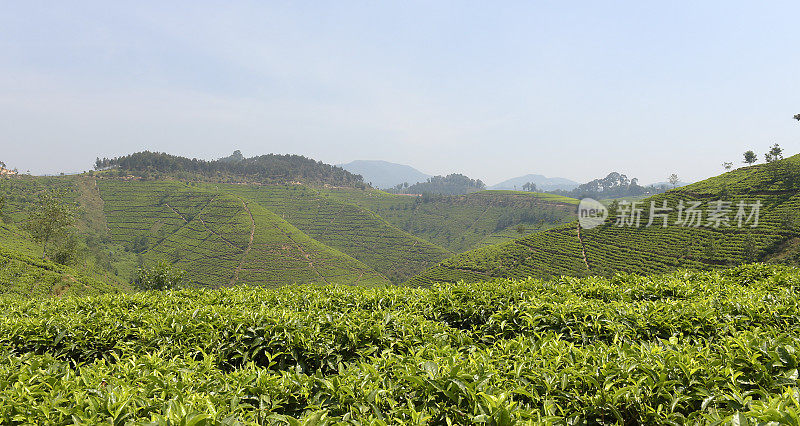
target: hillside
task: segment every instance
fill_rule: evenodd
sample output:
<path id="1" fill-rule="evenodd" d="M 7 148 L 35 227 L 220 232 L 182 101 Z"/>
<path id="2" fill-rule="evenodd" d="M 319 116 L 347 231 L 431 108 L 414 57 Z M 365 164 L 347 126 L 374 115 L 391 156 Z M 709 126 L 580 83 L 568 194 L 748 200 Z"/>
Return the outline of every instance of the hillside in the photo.
<path id="1" fill-rule="evenodd" d="M 569 179 L 557 177 L 551 178 L 542 175 L 534 174 L 526 175 L 510 179 L 489 187 L 488 189 L 497 190 L 521 190 L 525 184 L 530 182 L 534 183 L 539 191 L 545 191 L 562 190 L 569 191 L 578 187 L 580 184 Z"/>
<path id="2" fill-rule="evenodd" d="M 619 275 L 609 278 L 509 281 L 441 285 L 428 289 L 395 287 L 289 286 L 278 289 L 242 287 L 213 290 L 197 289 L 37 301 L 0 298 L 0 424 L 161 424 L 184 425 L 243 424 L 477 424 L 500 425 L 525 424 L 796 424 L 799 407 L 797 395 L 800 336 L 800 272 L 797 268 L 751 265 L 720 272 L 681 271 L 660 276 Z"/>
<path id="3" fill-rule="evenodd" d="M 577 223 L 562 226 L 510 242 L 466 252 L 449 259 L 411 280 L 414 285 L 427 285 L 439 281 L 474 281 L 496 277 L 534 277 L 606 275 L 619 271 L 643 273 L 657 273 L 680 267 L 704 269 L 776 258 L 792 263 L 796 257 L 794 253 L 779 254 L 783 250 L 793 250 L 797 245 L 792 243 L 800 234 L 800 154 L 782 161 L 738 169 L 719 176 L 642 200 L 641 225 L 649 222 L 651 200 L 656 206 L 671 205 L 667 227 L 617 227 L 614 223 L 618 215 L 610 214 L 604 225 L 590 230 L 583 230 L 579 239 Z M 675 226 L 678 217 L 677 207 L 682 199 L 688 205 L 695 202 L 701 202 L 702 214 L 711 214 L 709 201 L 728 200 L 733 210 L 728 216 L 737 226 L 708 226 L 706 215 L 700 227 Z M 748 206 L 761 202 L 758 227 L 751 227 L 752 223 L 740 228 L 734 219 L 739 201 Z M 663 224 L 663 218 L 655 217 L 657 224 Z M 744 213 L 752 213 L 752 207 Z"/>
<path id="4" fill-rule="evenodd" d="M 362 191 L 340 188 L 320 190 L 324 194 L 337 200 L 356 204 L 375 213 L 393 225 L 413 235 L 457 253 L 476 248 L 488 237 L 508 231 L 522 223 L 529 229 L 543 228 L 571 221 L 575 216 L 577 200 L 548 194 L 508 191 L 482 191 L 460 196 L 419 196 L 395 195 L 373 190 Z"/>
<path id="5" fill-rule="evenodd" d="M 297 185 L 282 186 L 214 185 L 214 189 L 246 199 L 252 200 L 278 215 L 314 239 L 347 254 L 369 266 L 395 283 L 399 283 L 449 257 L 452 253 L 395 227 L 373 212 L 353 204 L 334 200 L 321 194 L 312 187 Z"/>
<path id="6" fill-rule="evenodd" d="M 191 284 L 214 287 L 244 283 L 270 286 L 297 283 L 333 283 L 367 285 L 388 284 L 388 280 L 361 262 L 310 237 L 275 214 L 254 202 L 225 193 L 193 188 L 179 182 L 127 182 L 113 179 L 103 179 L 99 184 L 110 231 L 114 241 L 140 254 L 143 263 L 164 259 L 187 271 L 187 277 Z"/>
<path id="7" fill-rule="evenodd" d="M 33 243 L 25 232 L 12 225 L 0 222 L 0 295 L 12 295 L 28 298 L 51 296 L 80 295 L 96 294 L 110 292 L 118 292 L 126 287 L 106 277 L 81 271 L 43 259 L 41 255 L 41 247 Z"/>
<path id="8" fill-rule="evenodd" d="M 240 152 L 229 157 L 211 161 L 177 156 L 164 153 L 144 151 L 120 157 L 97 159 L 95 169 L 107 174 L 114 174 L 121 176 L 162 179 L 167 177 L 185 180 L 203 180 L 219 182 L 232 182 L 287 183 L 298 182 L 337 186 L 364 187 L 363 178 L 338 167 L 298 155 L 283 155 L 271 154 L 248 158 L 242 157 Z"/>
<path id="9" fill-rule="evenodd" d="M 356 160 L 349 163 L 337 165 L 340 167 L 354 174 L 361 175 L 366 183 L 368 183 L 377 188 L 386 189 L 405 183 L 412 185 L 418 182 L 423 182 L 432 176 L 421 172 L 413 167 L 406 165 L 374 160 Z"/>

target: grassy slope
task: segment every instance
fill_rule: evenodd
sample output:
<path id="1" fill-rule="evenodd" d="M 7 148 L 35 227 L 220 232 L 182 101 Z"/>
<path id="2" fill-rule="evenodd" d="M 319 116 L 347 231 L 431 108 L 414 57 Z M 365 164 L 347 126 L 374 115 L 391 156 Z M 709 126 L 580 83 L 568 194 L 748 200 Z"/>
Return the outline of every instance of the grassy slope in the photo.
<path id="1" fill-rule="evenodd" d="M 55 295 L 78 295 L 93 294 L 119 291 L 122 287 L 117 283 L 111 282 L 105 277 L 73 269 L 41 258 L 41 247 L 30 240 L 26 233 L 15 226 L 10 224 L 0 223 L 0 294 L 8 294 L 26 297 L 37 297 Z"/>
<path id="2" fill-rule="evenodd" d="M 574 217 L 577 200 L 553 195 L 512 191 L 482 191 L 462 196 L 437 198 L 425 203 L 422 197 L 389 194 L 381 191 L 373 190 L 366 191 L 337 188 L 324 191 L 325 194 L 335 199 L 353 203 L 376 213 L 395 226 L 403 230 L 454 252 L 463 252 L 480 246 L 483 240 L 507 228 L 512 227 L 521 222 L 521 215 L 546 218 L 555 223 L 566 221 Z M 527 223 L 528 227 L 540 225 Z"/>
<path id="3" fill-rule="evenodd" d="M 652 273 L 666 271 L 677 267 L 706 268 L 742 263 L 771 257 L 785 243 L 798 235 L 798 229 L 785 226 L 783 217 L 787 213 L 800 211 L 800 155 L 782 161 L 739 169 L 714 178 L 651 197 L 645 201 L 644 224 L 648 221 L 650 199 L 660 205 L 666 199 L 670 206 L 676 206 L 679 200 L 694 200 L 706 202 L 721 199 L 751 202 L 759 199 L 762 203 L 760 223 L 757 228 L 686 228 L 673 225 L 665 229 L 660 227 L 622 228 L 613 225 L 611 217 L 606 225 L 582 233 L 589 269 L 583 259 L 583 251 L 575 223 L 559 227 L 510 242 L 464 253 L 447 260 L 411 280 L 415 285 L 426 285 L 436 281 L 478 280 L 490 277 L 512 277 L 572 275 L 607 274 L 617 271 Z M 674 223 L 677 218 L 673 212 L 669 223 Z M 752 246 L 752 253 L 748 253 L 748 245 Z"/>
<path id="4" fill-rule="evenodd" d="M 143 253 L 144 261 L 169 260 L 187 271 L 187 277 L 194 285 L 217 286 L 244 283 L 259 285 L 277 285 L 310 282 L 371 285 L 388 283 L 387 279 L 362 263 L 313 239 L 273 213 L 254 202 L 241 199 L 227 193 L 193 188 L 179 182 L 125 182 L 118 180 L 103 179 L 99 182 L 112 238 L 121 244 L 130 245 L 138 239 L 146 238 L 148 250 Z"/>
<path id="5" fill-rule="evenodd" d="M 372 212 L 354 204 L 338 201 L 322 195 L 315 189 L 300 185 L 279 186 L 273 185 L 258 186 L 246 185 L 214 185 L 214 187 L 226 192 L 255 202 L 275 213 L 313 238 L 329 246 L 339 250 L 359 260 L 395 282 L 402 282 L 453 254 L 449 251 L 400 230 Z"/>

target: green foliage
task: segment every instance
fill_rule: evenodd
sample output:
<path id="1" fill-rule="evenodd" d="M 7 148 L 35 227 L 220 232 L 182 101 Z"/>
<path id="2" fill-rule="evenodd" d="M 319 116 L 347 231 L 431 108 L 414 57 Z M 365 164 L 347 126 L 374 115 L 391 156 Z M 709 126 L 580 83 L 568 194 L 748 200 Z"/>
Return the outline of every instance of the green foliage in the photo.
<path id="1" fill-rule="evenodd" d="M 416 194 L 455 195 L 461 195 L 485 189 L 485 184 L 479 179 L 475 180 L 461 174 L 451 174 L 446 176 L 436 176 L 428 178 L 426 182 L 422 182 L 409 186 L 406 184 L 400 184 L 390 190 L 390 192 L 410 194 Z"/>
<path id="2" fill-rule="evenodd" d="M 0 295 L 11 295 L 28 298 L 39 298 L 53 296 L 95 294 L 120 291 L 122 287 L 105 277 L 85 273 L 40 257 L 25 253 L 25 241 L 21 242 L 21 250 L 15 250 L 7 247 L 8 240 L 4 240 L 5 244 L 0 247 Z"/>
<path id="3" fill-rule="evenodd" d="M 296 155 L 282 155 L 272 154 L 244 159 L 240 152 L 229 157 L 214 161 L 193 159 L 156 152 L 145 151 L 115 158 L 96 159 L 95 170 L 117 169 L 118 175 L 123 176 L 129 174 L 148 179 L 150 178 L 177 177 L 185 179 L 238 182 L 249 181 L 264 183 L 283 183 L 300 182 L 352 187 L 365 187 L 361 175 L 355 175 L 341 168 Z"/>
<path id="4" fill-rule="evenodd" d="M 137 271 L 137 277 L 134 283 L 137 289 L 145 291 L 150 290 L 171 290 L 179 288 L 184 283 L 185 271 L 179 269 L 174 267 L 165 261 L 159 261 L 155 266 L 139 268 Z"/>
<path id="5" fill-rule="evenodd" d="M 40 200 L 38 206 L 33 211 L 24 226 L 27 231 L 31 234 L 35 241 L 43 244 L 43 256 L 47 257 L 47 244 L 55 237 L 74 225 L 75 221 L 74 207 L 68 204 L 63 201 L 63 192 L 48 191 L 40 196 Z"/>
<path id="6" fill-rule="evenodd" d="M 643 213 L 640 227 L 619 227 L 614 225 L 617 216 L 612 213 L 605 225 L 582 232 L 583 245 L 578 238 L 576 224 L 563 225 L 495 246 L 486 247 L 458 254 L 408 281 L 414 285 L 429 285 L 435 282 L 477 281 L 493 277 L 511 278 L 601 275 L 607 276 L 619 271 L 649 274 L 665 272 L 679 267 L 705 269 L 735 265 L 776 256 L 785 242 L 800 235 L 797 216 L 800 209 L 800 182 L 795 177 L 800 175 L 800 155 L 785 160 L 734 170 L 723 175 L 657 195 L 642 201 Z M 676 225 L 677 212 L 673 210 L 668 219 L 672 227 L 643 226 L 648 223 L 650 202 L 659 207 L 666 201 L 669 206 L 677 206 L 680 200 L 706 202 L 721 199 L 729 201 L 734 208 L 729 217 L 734 218 L 737 203 L 761 203 L 759 223 L 756 228 L 732 226 L 715 228 L 707 226 L 687 227 Z M 584 249 L 589 267 L 583 261 Z"/>
<path id="7" fill-rule="evenodd" d="M 765 155 L 765 162 L 769 163 L 783 159 L 783 150 L 778 144 L 774 144 L 770 149 Z"/>
<path id="8" fill-rule="evenodd" d="M 159 295 L 152 292 L 40 301 L 5 299 L 0 318 L 0 424 L 460 424 L 672 424 L 797 422 L 800 333 L 800 271 L 796 268 L 752 265 L 721 272 L 679 272 L 662 276 L 619 275 L 609 278 L 503 281 L 466 284 L 442 284 L 430 289 L 364 288 L 345 286 L 289 286 L 274 290 L 243 287 L 217 290 L 189 289 Z"/>
<path id="9" fill-rule="evenodd" d="M 246 199 L 252 200 L 278 215 L 311 237 L 364 263 L 393 282 L 400 283 L 419 273 L 452 255 L 449 251 L 399 229 L 371 211 L 351 203 L 326 197 L 314 188 L 297 185 L 280 186 L 214 185 L 214 189 Z"/>
<path id="10" fill-rule="evenodd" d="M 744 158 L 743 162 L 749 165 L 751 165 L 757 162 L 757 155 L 751 150 L 749 150 L 744 153 Z"/>
<path id="11" fill-rule="evenodd" d="M 365 285 L 390 284 L 387 279 L 365 264 L 314 239 L 274 213 L 234 192 L 209 186 L 193 187 L 174 181 L 127 182 L 114 179 L 103 179 L 98 182 L 112 241 L 130 249 L 142 258 L 144 265 L 152 265 L 162 260 L 174 262 L 175 266 L 186 271 L 186 280 L 189 285 L 216 287 L 240 283 L 265 286 L 315 282 Z"/>
<path id="12" fill-rule="evenodd" d="M 574 220 L 577 200 L 557 195 L 516 191 L 482 191 L 460 196 L 432 196 L 428 200 L 424 195 L 420 197 L 394 195 L 372 190 L 362 191 L 338 188 L 320 190 L 321 194 L 336 200 L 354 204 L 373 212 L 393 225 L 411 234 L 457 253 L 481 246 L 485 240 L 521 223 L 542 229 Z"/>

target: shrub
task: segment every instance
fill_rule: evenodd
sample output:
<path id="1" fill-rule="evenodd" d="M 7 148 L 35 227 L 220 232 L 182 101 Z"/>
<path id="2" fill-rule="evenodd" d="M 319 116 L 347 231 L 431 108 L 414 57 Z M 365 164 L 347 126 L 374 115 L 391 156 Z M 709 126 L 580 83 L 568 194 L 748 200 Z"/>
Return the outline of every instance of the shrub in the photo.
<path id="1" fill-rule="evenodd" d="M 139 289 L 144 291 L 149 290 L 169 290 L 177 288 L 183 283 L 185 271 L 178 269 L 164 261 L 160 261 L 154 267 L 145 267 L 137 269 L 137 277 L 134 284 Z"/>

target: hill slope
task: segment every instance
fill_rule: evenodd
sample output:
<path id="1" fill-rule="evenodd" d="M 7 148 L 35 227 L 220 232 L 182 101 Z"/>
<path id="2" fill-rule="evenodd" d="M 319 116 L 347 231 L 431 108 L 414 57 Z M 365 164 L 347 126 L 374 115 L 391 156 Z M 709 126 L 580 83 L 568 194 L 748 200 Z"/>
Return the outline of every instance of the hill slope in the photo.
<path id="1" fill-rule="evenodd" d="M 617 271 L 648 273 L 663 272 L 680 266 L 703 269 L 749 262 L 774 257 L 776 252 L 794 247 L 791 243 L 800 233 L 800 155 L 782 161 L 739 169 L 719 176 L 646 199 L 642 204 L 641 225 L 649 222 L 651 201 L 656 206 L 666 205 L 673 208 L 668 217 L 669 226 L 663 229 L 663 218 L 654 217 L 656 226 L 618 227 L 614 223 L 618 215 L 611 214 L 604 225 L 590 230 L 582 230 L 580 239 L 576 222 L 506 243 L 464 253 L 449 259 L 411 280 L 415 285 L 427 285 L 435 281 L 479 280 L 494 277 L 548 277 L 560 275 L 583 276 L 593 274 L 607 275 Z M 678 220 L 678 206 L 681 201 L 687 204 L 698 202 L 702 205 L 702 226 L 690 227 L 675 225 Z M 726 216 L 734 222 L 733 226 L 710 227 L 707 220 L 714 209 L 710 203 L 718 200 L 728 200 L 732 211 Z M 761 203 L 758 227 L 751 227 L 752 221 L 739 228 L 735 219 L 739 202 L 745 203 L 747 216 L 752 212 L 752 204 Z"/>
<path id="2" fill-rule="evenodd" d="M 95 294 L 111 292 L 119 292 L 122 288 L 120 284 L 101 276 L 94 274 L 90 274 L 41 258 L 41 247 L 33 243 L 24 232 L 14 226 L 0 222 L 0 295 L 15 295 L 27 298 L 33 297 Z"/>
<path id="3" fill-rule="evenodd" d="M 357 260 L 313 239 L 278 216 L 254 202 L 220 192 L 195 189 L 178 182 L 126 182 L 118 180 L 105 179 L 99 182 L 112 239 L 141 253 L 144 262 L 166 259 L 187 271 L 187 277 L 194 285 L 217 286 L 245 283 L 259 285 L 276 285 L 312 282 L 369 285 L 390 283 L 387 279 Z"/>
<path id="4" fill-rule="evenodd" d="M 296 185 L 284 186 L 214 185 L 217 190 L 251 200 L 270 210 L 316 240 L 351 256 L 369 266 L 396 283 L 402 282 L 454 254 L 446 250 L 399 229 L 372 212 L 356 205 L 335 200 L 320 194 L 318 190 L 306 186 Z"/>
<path id="5" fill-rule="evenodd" d="M 364 181 L 375 187 L 385 189 L 392 187 L 396 185 L 406 183 L 412 185 L 418 182 L 423 182 L 432 176 L 421 172 L 411 166 L 375 160 L 356 160 L 349 163 L 337 165 L 345 170 L 363 177 Z"/>
<path id="6" fill-rule="evenodd" d="M 379 215 L 393 225 L 409 233 L 454 252 L 462 252 L 480 246 L 482 240 L 523 223 L 529 228 L 546 227 L 574 219 L 577 200 L 548 194 L 508 191 L 482 191 L 460 196 L 415 196 L 396 195 L 374 190 L 361 191 L 343 188 L 321 190 L 323 193 L 337 200 L 354 203 Z"/>

